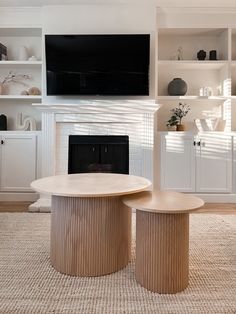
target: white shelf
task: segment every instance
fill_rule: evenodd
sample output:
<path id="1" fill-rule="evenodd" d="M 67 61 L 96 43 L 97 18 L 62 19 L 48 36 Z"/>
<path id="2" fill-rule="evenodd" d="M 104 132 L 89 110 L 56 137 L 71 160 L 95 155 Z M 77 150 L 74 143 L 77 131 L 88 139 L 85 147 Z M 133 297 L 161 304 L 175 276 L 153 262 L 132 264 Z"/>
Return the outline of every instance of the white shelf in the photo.
<path id="1" fill-rule="evenodd" d="M 37 37 L 41 37 L 42 35 L 42 28 L 41 26 L 37 27 L 28 27 L 30 26 L 24 27 L 17 27 L 13 26 L 15 27 L 1 27 L 1 37 L 33 37 L 31 36 Z"/>
<path id="2" fill-rule="evenodd" d="M 228 64 L 228 61 L 224 60 L 215 60 L 217 61 L 205 60 L 200 61 L 198 60 L 159 60 L 158 62 L 158 66 L 177 68 L 186 69 L 199 69 L 208 70 L 213 69 L 211 70 L 216 70 L 220 69 Z"/>
<path id="3" fill-rule="evenodd" d="M 42 98 L 41 94 L 40 96 L 23 95 L 0 95 L 0 100 L 4 99 L 5 100 L 41 100 Z"/>
<path id="4" fill-rule="evenodd" d="M 157 100 L 225 100 L 229 98 L 230 97 L 222 96 L 196 96 L 192 95 L 178 96 L 172 96 L 166 95 L 168 96 L 157 96 Z"/>
<path id="5" fill-rule="evenodd" d="M 8 60 L 10 61 L 0 61 L 0 66 L 12 66 L 10 65 L 17 66 L 42 66 L 42 61 L 12 61 Z"/>
<path id="6" fill-rule="evenodd" d="M 162 36 L 181 36 L 188 37 L 186 36 L 197 37 L 205 37 L 210 38 L 214 36 L 220 36 L 222 33 L 223 32 L 227 30 L 227 28 L 160 28 L 159 31 L 159 35 Z"/>

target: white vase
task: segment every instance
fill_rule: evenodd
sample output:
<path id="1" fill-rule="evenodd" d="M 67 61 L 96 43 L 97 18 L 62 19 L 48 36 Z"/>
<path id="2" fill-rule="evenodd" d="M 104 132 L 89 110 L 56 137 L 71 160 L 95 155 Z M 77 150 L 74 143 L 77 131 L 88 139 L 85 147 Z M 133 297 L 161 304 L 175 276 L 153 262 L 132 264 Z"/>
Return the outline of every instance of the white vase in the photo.
<path id="1" fill-rule="evenodd" d="M 27 61 L 28 59 L 28 54 L 27 47 L 23 46 L 22 45 L 19 49 L 19 60 L 22 61 Z"/>

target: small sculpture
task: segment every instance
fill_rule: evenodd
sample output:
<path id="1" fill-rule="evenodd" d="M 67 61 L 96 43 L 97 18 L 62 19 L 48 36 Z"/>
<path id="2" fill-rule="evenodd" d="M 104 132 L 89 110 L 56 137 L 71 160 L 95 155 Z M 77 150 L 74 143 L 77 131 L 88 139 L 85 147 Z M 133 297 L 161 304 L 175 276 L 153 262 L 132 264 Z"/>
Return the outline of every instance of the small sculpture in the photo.
<path id="1" fill-rule="evenodd" d="M 171 58 L 173 60 L 183 60 L 183 48 L 180 46 L 179 46 L 176 52 L 174 52 Z"/>
<path id="2" fill-rule="evenodd" d="M 177 54 L 177 60 L 183 60 L 183 49 L 180 45 L 180 47 L 178 47 Z"/>
<path id="3" fill-rule="evenodd" d="M 31 87 L 28 91 L 28 94 L 31 95 L 41 95 L 41 92 L 39 88 L 35 87 Z"/>
<path id="4" fill-rule="evenodd" d="M 36 120 L 32 117 L 27 117 L 27 116 L 23 118 L 23 117 L 22 113 L 18 113 L 17 116 L 16 127 L 18 130 L 22 130 L 27 131 L 25 130 L 34 131 L 36 130 Z"/>
<path id="5" fill-rule="evenodd" d="M 41 95 L 41 92 L 39 88 L 35 87 L 31 87 L 31 88 L 28 89 L 30 90 L 23 90 L 21 93 L 21 95 L 27 95 L 36 96 Z"/>
<path id="6" fill-rule="evenodd" d="M 215 50 L 211 50 L 209 53 L 209 60 L 217 60 L 217 51 Z"/>
<path id="7" fill-rule="evenodd" d="M 0 128 L 1 132 L 3 129 L 4 131 L 7 130 L 7 118 L 4 114 L 0 114 Z"/>
<path id="8" fill-rule="evenodd" d="M 205 60 L 206 56 L 206 52 L 203 50 L 199 50 L 201 51 L 198 51 L 197 55 L 197 59 L 200 60 Z"/>

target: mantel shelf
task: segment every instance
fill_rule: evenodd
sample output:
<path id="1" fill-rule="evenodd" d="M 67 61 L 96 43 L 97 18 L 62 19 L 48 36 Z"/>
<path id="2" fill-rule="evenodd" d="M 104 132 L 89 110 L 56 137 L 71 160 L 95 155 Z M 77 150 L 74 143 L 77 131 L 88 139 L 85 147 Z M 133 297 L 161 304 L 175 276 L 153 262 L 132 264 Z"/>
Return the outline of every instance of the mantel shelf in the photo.
<path id="1" fill-rule="evenodd" d="M 42 103 L 33 104 L 33 106 L 41 111 L 46 112 L 51 112 L 61 114 L 68 114 L 66 113 L 73 114 L 83 113 L 94 114 L 126 114 L 130 113 L 135 114 L 140 114 L 149 113 L 154 114 L 160 107 L 160 105 L 156 103 L 154 99 L 152 100 L 99 100 L 94 100 L 81 100 L 76 103 L 61 104 L 51 103 L 46 103 L 40 104 Z"/>

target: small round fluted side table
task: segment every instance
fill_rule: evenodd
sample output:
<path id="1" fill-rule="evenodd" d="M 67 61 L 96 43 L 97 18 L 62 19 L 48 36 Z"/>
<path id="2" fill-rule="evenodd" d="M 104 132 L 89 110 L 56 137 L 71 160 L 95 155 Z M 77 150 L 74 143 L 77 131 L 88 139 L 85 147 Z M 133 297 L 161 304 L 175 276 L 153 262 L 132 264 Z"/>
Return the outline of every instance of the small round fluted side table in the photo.
<path id="1" fill-rule="evenodd" d="M 137 209 L 136 214 L 136 259 L 135 272 L 136 280 L 144 287 L 151 291 L 163 294 L 171 294 L 179 292 L 183 290 L 187 287 L 189 279 L 189 213 L 203 206 L 204 202 L 200 199 L 194 196 L 170 191 L 155 191 L 153 192 L 143 192 L 133 195 L 123 197 L 124 204 L 132 208 Z"/>
<path id="2" fill-rule="evenodd" d="M 124 205 L 121 199 L 122 195 L 140 192 L 145 190 L 151 186 L 151 182 L 144 178 L 135 176 L 119 174 L 103 173 L 86 173 L 80 174 L 64 175 L 48 177 L 32 182 L 31 187 L 40 193 L 52 194 L 51 226 L 51 232 L 50 255 L 52 266 L 58 271 L 69 275 L 80 276 L 99 276 L 115 272 L 121 269 L 127 265 L 130 259 L 131 245 L 131 212 L 130 208 Z"/>

